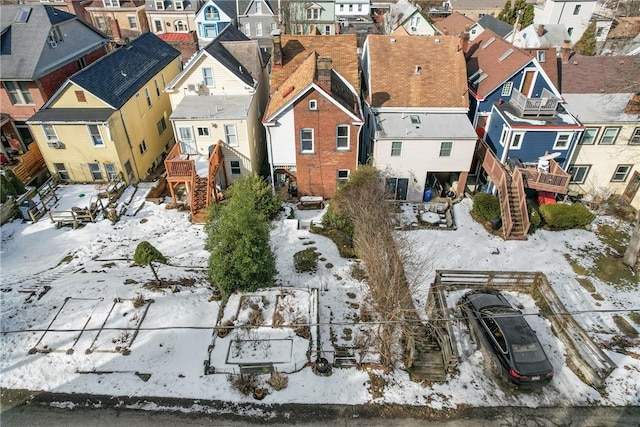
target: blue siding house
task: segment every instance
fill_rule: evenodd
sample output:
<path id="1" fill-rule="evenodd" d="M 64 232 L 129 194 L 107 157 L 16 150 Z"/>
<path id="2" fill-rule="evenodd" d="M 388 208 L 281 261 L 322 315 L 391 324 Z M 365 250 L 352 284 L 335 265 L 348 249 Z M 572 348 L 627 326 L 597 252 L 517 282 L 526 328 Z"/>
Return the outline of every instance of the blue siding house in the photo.
<path id="1" fill-rule="evenodd" d="M 505 238 L 525 238 L 529 226 L 526 202 L 526 193 L 542 192 L 567 194 L 570 177 L 566 170 L 584 128 L 577 119 L 564 109 L 560 93 L 547 74 L 538 59 L 508 43 L 490 30 L 485 30 L 466 49 L 468 85 L 472 109 L 470 117 L 478 135 L 483 140 L 476 157 L 475 170 L 478 181 L 485 191 L 497 192 L 503 203 L 502 210 Z"/>

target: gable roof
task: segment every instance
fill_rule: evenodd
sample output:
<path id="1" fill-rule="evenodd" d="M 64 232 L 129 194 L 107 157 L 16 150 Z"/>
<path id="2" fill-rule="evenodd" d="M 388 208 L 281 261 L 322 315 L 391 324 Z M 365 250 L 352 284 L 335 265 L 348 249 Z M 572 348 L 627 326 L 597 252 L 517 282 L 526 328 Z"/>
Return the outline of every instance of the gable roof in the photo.
<path id="1" fill-rule="evenodd" d="M 228 25 L 215 39 L 204 48 L 206 52 L 216 59 L 239 79 L 248 85 L 253 87 L 258 79 L 258 74 L 263 64 L 255 63 L 261 58 L 256 54 L 259 50 L 258 41 L 250 39 L 233 25 Z"/>
<path id="2" fill-rule="evenodd" d="M 636 56 L 584 56 L 575 54 L 571 57 L 568 62 L 561 65 L 561 93 L 568 93 L 584 94 L 591 93 L 595 94 L 602 93 L 627 93 L 640 91 L 640 57 Z"/>
<path id="3" fill-rule="evenodd" d="M 469 101 L 466 92 L 467 88 L 466 69 L 464 54 L 459 48 L 458 38 L 453 36 L 422 36 L 392 37 L 384 35 L 369 35 L 367 42 L 370 68 L 369 101 L 372 107 L 400 107 L 469 108 Z"/>
<path id="4" fill-rule="evenodd" d="M 310 53 L 299 67 L 285 80 L 281 87 L 283 89 L 272 93 L 264 117 L 264 121 L 270 121 L 286 106 L 294 102 L 311 88 L 315 88 L 317 92 L 338 104 L 343 110 L 352 115 L 354 119 L 361 119 L 358 94 L 352 86 L 333 67 L 331 70 L 331 88 L 323 87 L 317 79 L 318 68 L 317 63 L 320 56 L 316 51 Z"/>
<path id="5" fill-rule="evenodd" d="M 446 35 L 451 35 L 456 36 L 461 34 L 465 32 L 466 28 L 472 26 L 475 22 L 471 19 L 460 13 L 455 11 L 445 18 L 434 23 L 435 27 L 441 32 Z"/>
<path id="6" fill-rule="evenodd" d="M 541 27 L 533 24 L 521 30 L 517 36 L 515 44 L 522 48 L 553 47 L 557 48 L 562 46 L 565 40 L 570 40 L 570 36 L 564 24 L 546 24 L 543 26 L 542 35 L 538 35 L 539 28 Z"/>
<path id="7" fill-rule="evenodd" d="M 311 35 L 310 36 L 281 34 L 282 57 L 283 65 L 279 67 L 272 63 L 270 93 L 277 92 L 287 78 L 305 62 L 311 53 L 315 52 L 320 56 L 331 57 L 333 69 L 346 79 L 354 88 L 357 94 L 360 90 L 359 77 L 359 70 L 357 52 L 357 40 L 355 34 L 325 36 Z"/>
<path id="8" fill-rule="evenodd" d="M 489 29 L 503 38 L 509 34 L 514 31 L 514 27 L 511 25 L 492 16 L 487 14 L 483 16 L 478 20 L 478 24 L 485 29 Z"/>
<path id="9" fill-rule="evenodd" d="M 545 48 L 529 49 L 521 49 L 531 56 L 537 58 L 539 64 L 542 68 L 549 79 L 556 88 L 560 88 L 559 74 L 560 58 L 558 58 L 556 48 L 550 47 Z M 544 51 L 544 62 L 538 58 L 538 52 Z"/>
<path id="10" fill-rule="evenodd" d="M 195 14 L 198 15 L 202 13 L 206 6 L 212 5 L 218 8 L 228 16 L 232 20 L 237 17 L 236 5 L 236 1 L 222 0 L 207 0 L 204 4 L 200 10 Z"/>
<path id="11" fill-rule="evenodd" d="M 0 64 L 3 80 L 15 79 L 24 80 L 35 80 L 68 63 L 76 60 L 85 54 L 108 42 L 108 37 L 79 19 L 75 16 L 47 5 L 33 4 L 29 5 L 0 5 Z M 66 43 L 59 43 L 54 49 L 49 46 L 47 41 L 50 30 L 57 25 L 64 26 L 63 36 Z M 25 22 L 16 22 L 21 11 L 26 17 Z"/>
<path id="12" fill-rule="evenodd" d="M 152 77 L 163 69 L 176 58 L 180 56 L 180 52 L 152 33 L 146 32 L 131 42 L 128 46 L 124 46 L 107 55 L 70 77 L 68 81 L 75 84 L 99 98 L 112 107 L 117 109 L 121 107 L 145 85 Z"/>
<path id="13" fill-rule="evenodd" d="M 534 60 L 531 56 L 504 40 L 499 36 L 490 30 L 485 30 L 470 44 L 466 55 L 467 65 L 467 77 L 487 75 L 478 83 L 473 87 L 477 98 L 483 99 L 526 65 Z"/>

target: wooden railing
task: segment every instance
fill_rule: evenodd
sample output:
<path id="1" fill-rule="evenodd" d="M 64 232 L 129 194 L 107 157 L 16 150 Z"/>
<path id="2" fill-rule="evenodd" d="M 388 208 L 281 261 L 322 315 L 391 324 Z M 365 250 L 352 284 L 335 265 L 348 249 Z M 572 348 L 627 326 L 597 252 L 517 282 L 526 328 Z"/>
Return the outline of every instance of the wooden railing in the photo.
<path id="1" fill-rule="evenodd" d="M 567 194 L 571 175 L 564 171 L 560 165 L 554 160 L 549 160 L 549 172 L 541 171 L 535 168 L 515 168 L 521 170 L 522 173 L 525 180 L 525 186 L 529 188 L 541 191 L 546 191 L 554 193 Z"/>
<path id="2" fill-rule="evenodd" d="M 498 190 L 500 197 L 503 233 L 505 238 L 509 236 L 513 226 L 513 221 L 509 207 L 509 186 L 508 181 L 510 178 L 504 167 L 489 148 L 485 146 L 484 153 L 485 153 L 482 166 Z M 482 139 L 480 144 L 486 144 Z"/>
<path id="3" fill-rule="evenodd" d="M 194 161 L 184 157 L 182 154 L 180 144 L 176 143 L 167 156 L 165 163 L 165 167 L 167 175 L 167 179 L 170 181 L 183 181 L 188 178 L 194 179 L 196 174 Z"/>
<path id="4" fill-rule="evenodd" d="M 46 169 L 46 164 L 39 148 L 38 144 L 34 142 L 28 146 L 29 150 L 19 157 L 18 164 L 10 167 L 16 175 L 25 185 L 30 183 L 40 171 Z"/>
<path id="5" fill-rule="evenodd" d="M 221 166 L 223 166 L 224 157 L 222 151 L 222 141 L 218 141 L 209 159 L 208 174 L 207 204 L 208 206 L 211 202 L 211 196 L 214 195 L 214 201 L 218 202 L 217 200 L 216 177 L 218 173 Z M 226 175 L 224 178 L 226 186 Z"/>
<path id="6" fill-rule="evenodd" d="M 524 115 L 554 115 L 558 105 L 559 99 L 552 93 L 546 89 L 543 89 L 541 97 L 537 98 L 528 98 L 517 90 L 513 88 L 510 103 L 514 106 Z"/>
<path id="7" fill-rule="evenodd" d="M 521 213 L 521 218 L 523 229 L 523 238 L 528 232 L 530 227 L 530 223 L 528 210 L 526 200 L 524 186 L 524 178 L 518 167 L 513 175 L 512 181 L 512 185 L 515 185 L 518 198 L 518 206 L 516 206 L 517 211 Z"/>

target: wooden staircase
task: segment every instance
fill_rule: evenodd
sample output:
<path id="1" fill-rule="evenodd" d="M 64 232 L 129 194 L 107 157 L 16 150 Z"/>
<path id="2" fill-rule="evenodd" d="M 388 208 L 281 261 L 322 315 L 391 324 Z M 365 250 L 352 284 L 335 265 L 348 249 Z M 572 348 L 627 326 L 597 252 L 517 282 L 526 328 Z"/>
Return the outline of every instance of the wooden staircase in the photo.
<path id="1" fill-rule="evenodd" d="M 436 339 L 430 326 L 419 323 L 412 328 L 414 353 L 409 371 L 410 378 L 415 381 L 433 381 L 442 382 L 446 381 L 446 370 L 443 358 L 442 350 Z"/>
<path id="2" fill-rule="evenodd" d="M 194 186 L 193 191 L 191 195 L 191 209 L 192 215 L 196 215 L 205 209 L 208 205 L 207 195 L 208 189 L 208 177 L 196 177 Z"/>
<path id="3" fill-rule="evenodd" d="M 511 179 L 507 186 L 507 192 L 506 197 L 508 201 L 508 207 L 511 220 L 511 229 L 509 233 L 505 235 L 505 239 L 510 240 L 526 240 L 526 236 L 529 228 L 528 213 L 526 206 L 525 194 Z M 524 220 L 525 216 L 527 217 L 527 221 Z M 522 208 L 524 204 L 524 213 Z M 527 224 L 525 229 L 525 223 Z"/>

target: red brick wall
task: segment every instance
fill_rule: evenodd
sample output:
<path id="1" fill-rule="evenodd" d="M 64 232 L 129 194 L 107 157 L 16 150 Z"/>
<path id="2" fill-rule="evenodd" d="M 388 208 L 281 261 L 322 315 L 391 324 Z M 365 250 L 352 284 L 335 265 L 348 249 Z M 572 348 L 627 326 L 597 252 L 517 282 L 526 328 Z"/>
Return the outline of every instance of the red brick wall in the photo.
<path id="1" fill-rule="evenodd" d="M 39 110 L 42 106 L 66 80 L 70 76 L 80 69 L 74 60 L 73 61 L 41 78 L 36 82 L 29 82 L 28 84 L 31 95 L 33 97 L 35 105 L 14 105 L 13 106 L 3 85 L 0 95 L 0 102 L 2 112 L 9 114 L 14 120 L 23 121 L 28 119 Z M 104 46 L 85 55 L 87 66 L 108 52 Z"/>
<path id="2" fill-rule="evenodd" d="M 306 96 L 301 98 L 294 107 L 296 150 L 296 171 L 298 196 L 309 195 L 331 198 L 334 196 L 337 184 L 337 170 L 347 169 L 353 172 L 357 166 L 358 126 L 351 125 L 353 118 L 340 109 L 324 96 L 312 90 Z M 339 124 L 350 125 L 350 150 L 336 150 L 336 128 Z M 306 154 L 300 153 L 300 131 L 304 128 L 314 128 L 314 153 Z M 308 110 L 308 102 L 314 98 L 317 102 L 317 111 Z"/>

